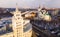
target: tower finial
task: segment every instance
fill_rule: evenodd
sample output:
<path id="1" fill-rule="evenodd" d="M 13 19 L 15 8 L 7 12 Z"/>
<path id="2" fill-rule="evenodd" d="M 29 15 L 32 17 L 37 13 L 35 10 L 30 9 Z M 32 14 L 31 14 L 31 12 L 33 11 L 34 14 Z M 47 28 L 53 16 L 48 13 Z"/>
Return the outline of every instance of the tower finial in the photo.
<path id="1" fill-rule="evenodd" d="M 42 6 L 40 4 L 38 10 L 38 11 L 42 10 Z"/>
<path id="2" fill-rule="evenodd" d="M 16 13 L 18 10 L 18 4 L 16 2 Z"/>

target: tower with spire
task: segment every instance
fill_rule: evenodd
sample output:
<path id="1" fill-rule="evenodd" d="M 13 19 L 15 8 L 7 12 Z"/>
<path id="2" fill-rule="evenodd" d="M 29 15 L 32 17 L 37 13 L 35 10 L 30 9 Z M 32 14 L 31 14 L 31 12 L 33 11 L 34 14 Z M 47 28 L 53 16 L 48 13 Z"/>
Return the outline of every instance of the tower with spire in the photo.
<path id="1" fill-rule="evenodd" d="M 23 19 L 21 11 L 20 12 L 17 6 L 17 3 L 16 5 L 16 9 L 12 18 L 12 25 L 14 37 L 31 37 L 32 35 L 32 25 L 30 24 L 30 20 L 25 20 Z"/>
<path id="2" fill-rule="evenodd" d="M 18 9 L 17 4 L 16 5 L 16 9 L 14 13 L 14 17 L 13 15 L 12 19 L 13 31 L 14 37 L 23 37 L 23 19 L 21 15 L 21 13 Z"/>
<path id="3" fill-rule="evenodd" d="M 27 19 L 25 19 L 21 16 L 26 13 L 21 13 L 21 11 L 20 12 L 16 3 L 16 10 L 14 12 L 9 12 L 13 14 L 12 19 L 11 18 L 9 20 L 12 20 L 12 23 L 11 24 L 8 24 L 8 26 L 5 27 L 0 29 L 0 31 L 2 31 L 0 35 L 0 37 L 31 37 L 32 36 L 32 24 L 30 23 L 30 20 Z M 8 28 L 8 30 L 6 29 L 6 30 L 4 30 L 4 28 Z M 4 25 L 5 26 L 5 24 Z M 9 28 L 8 27 L 9 27 Z M 11 29 L 11 30 L 10 29 Z M 3 30 L 3 31 L 2 30 Z M 5 31 L 5 32 L 4 32 Z"/>

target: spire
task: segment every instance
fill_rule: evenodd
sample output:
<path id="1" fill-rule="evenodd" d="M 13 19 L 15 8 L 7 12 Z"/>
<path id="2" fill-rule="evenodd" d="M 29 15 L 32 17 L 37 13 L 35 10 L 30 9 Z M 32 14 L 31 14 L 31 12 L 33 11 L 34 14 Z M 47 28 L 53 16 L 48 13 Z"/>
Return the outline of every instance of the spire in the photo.
<path id="1" fill-rule="evenodd" d="M 16 12 L 18 12 L 19 11 L 17 2 L 16 4 Z"/>
<path id="2" fill-rule="evenodd" d="M 42 10 L 42 6 L 39 6 L 38 11 Z"/>

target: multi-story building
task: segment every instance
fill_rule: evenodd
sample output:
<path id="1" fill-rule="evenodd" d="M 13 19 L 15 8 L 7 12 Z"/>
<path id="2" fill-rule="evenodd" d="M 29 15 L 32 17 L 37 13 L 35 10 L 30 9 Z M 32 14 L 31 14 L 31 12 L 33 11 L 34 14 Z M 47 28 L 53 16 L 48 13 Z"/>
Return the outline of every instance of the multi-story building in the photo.
<path id="1" fill-rule="evenodd" d="M 16 6 L 16 11 L 12 13 L 14 14 L 12 18 L 12 25 L 11 23 L 12 27 L 12 31 L 6 30 L 5 31 L 4 35 L 3 32 L 0 36 L 1 37 L 31 37 L 32 35 L 32 25 L 30 24 L 30 20 L 25 19 L 20 15 L 22 15 L 21 10 L 20 12 Z M 7 27 L 6 26 L 6 28 L 7 28 Z"/>

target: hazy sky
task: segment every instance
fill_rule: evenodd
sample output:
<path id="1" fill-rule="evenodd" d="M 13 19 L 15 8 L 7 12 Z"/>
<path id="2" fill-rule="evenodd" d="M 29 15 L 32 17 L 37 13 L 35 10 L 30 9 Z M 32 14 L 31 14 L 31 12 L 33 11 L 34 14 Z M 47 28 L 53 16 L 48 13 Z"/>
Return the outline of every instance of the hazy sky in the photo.
<path id="1" fill-rule="evenodd" d="M 18 3 L 18 7 L 23 8 L 36 8 L 40 6 L 38 5 L 43 5 L 49 7 L 50 8 L 55 7 L 56 8 L 60 8 L 60 0 L 0 0 L 0 7 L 15 7 L 16 5 L 16 3 Z"/>

